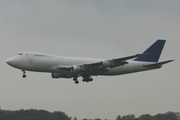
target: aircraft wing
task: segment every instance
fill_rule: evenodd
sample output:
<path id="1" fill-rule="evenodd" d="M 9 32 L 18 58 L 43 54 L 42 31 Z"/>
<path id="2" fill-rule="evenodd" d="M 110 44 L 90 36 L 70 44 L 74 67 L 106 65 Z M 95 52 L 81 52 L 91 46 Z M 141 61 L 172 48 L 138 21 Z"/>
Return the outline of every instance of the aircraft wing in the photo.
<path id="1" fill-rule="evenodd" d="M 119 62 L 127 60 L 138 57 L 139 56 L 144 55 L 142 54 L 137 54 L 135 55 L 129 56 L 121 58 L 113 59 L 114 61 Z"/>
<path id="2" fill-rule="evenodd" d="M 142 55 L 143 54 L 137 54 L 135 55 L 130 56 L 114 59 L 106 60 L 98 62 L 92 63 L 83 64 L 79 65 L 65 66 L 58 66 L 57 69 L 64 71 L 78 72 L 82 71 L 80 72 L 88 72 L 86 71 L 90 72 L 89 71 L 93 73 L 100 72 L 105 72 L 109 70 L 106 68 L 111 68 L 127 64 L 129 63 L 125 60 L 128 60 L 134 58 L 135 58 Z"/>
<path id="3" fill-rule="evenodd" d="M 125 60 L 127 60 L 138 57 L 139 56 L 144 55 L 142 54 L 138 54 L 134 55 L 121 58 L 114 59 L 110 60 L 108 60 L 110 63 L 110 68 L 116 67 L 122 65 L 128 64 L 129 63 Z"/>
<path id="4" fill-rule="evenodd" d="M 99 69 L 111 67 L 110 68 L 116 67 L 122 65 L 128 64 L 129 63 L 125 60 L 128 60 L 139 56 L 143 54 L 137 54 L 135 55 L 134 55 L 126 57 L 114 59 L 102 61 L 94 63 L 87 64 L 81 65 L 79 66 L 85 67 L 89 69 L 97 69 L 98 68 Z"/>

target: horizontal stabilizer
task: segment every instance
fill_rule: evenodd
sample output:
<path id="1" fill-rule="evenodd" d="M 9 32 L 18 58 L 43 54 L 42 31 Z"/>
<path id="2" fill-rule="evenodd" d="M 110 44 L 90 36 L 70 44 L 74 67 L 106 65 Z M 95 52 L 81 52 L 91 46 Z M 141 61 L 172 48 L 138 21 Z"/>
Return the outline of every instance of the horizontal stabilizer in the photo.
<path id="1" fill-rule="evenodd" d="M 145 67 L 157 67 L 157 68 L 162 66 L 162 65 L 173 61 L 175 60 L 168 60 L 166 61 L 160 62 L 148 65 L 142 66 Z"/>

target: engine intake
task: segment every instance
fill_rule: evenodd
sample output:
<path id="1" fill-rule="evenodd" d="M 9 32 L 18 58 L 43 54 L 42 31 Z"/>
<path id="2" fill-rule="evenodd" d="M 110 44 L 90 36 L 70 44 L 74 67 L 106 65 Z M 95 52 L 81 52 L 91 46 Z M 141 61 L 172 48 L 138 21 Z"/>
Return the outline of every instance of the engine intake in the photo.
<path id="1" fill-rule="evenodd" d="M 101 65 L 103 68 L 107 68 L 110 67 L 110 63 L 107 61 L 101 61 Z"/>
<path id="2" fill-rule="evenodd" d="M 81 69 L 80 66 L 78 66 L 74 65 L 73 67 L 72 65 L 71 71 L 74 72 L 80 72 Z"/>

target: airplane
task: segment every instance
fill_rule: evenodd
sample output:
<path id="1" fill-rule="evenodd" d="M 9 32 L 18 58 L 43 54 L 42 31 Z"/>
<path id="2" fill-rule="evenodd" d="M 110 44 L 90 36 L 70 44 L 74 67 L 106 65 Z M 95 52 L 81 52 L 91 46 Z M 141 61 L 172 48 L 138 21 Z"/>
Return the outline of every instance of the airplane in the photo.
<path id="1" fill-rule="evenodd" d="M 89 82 L 94 80 L 91 76 L 96 76 L 101 75 L 108 76 L 119 75 L 137 72 L 151 70 L 161 68 L 163 64 L 165 64 L 173 61 L 175 60 L 170 60 L 159 62 L 158 61 L 162 52 L 163 48 L 165 44 L 166 40 L 162 40 L 160 39 L 155 42 L 147 49 L 141 54 L 137 54 L 130 56 L 113 59 L 103 59 L 87 58 L 69 57 L 59 56 L 48 54 L 32 52 L 21 52 L 6 61 L 6 63 L 15 68 L 19 69 L 23 71 L 23 76 L 21 77 L 25 78 L 26 76 L 25 71 L 44 72 L 51 73 L 52 78 L 73 78 L 73 81 L 77 84 L 79 83 L 78 78 L 79 77 L 83 77 L 82 81 L 85 82 Z"/>

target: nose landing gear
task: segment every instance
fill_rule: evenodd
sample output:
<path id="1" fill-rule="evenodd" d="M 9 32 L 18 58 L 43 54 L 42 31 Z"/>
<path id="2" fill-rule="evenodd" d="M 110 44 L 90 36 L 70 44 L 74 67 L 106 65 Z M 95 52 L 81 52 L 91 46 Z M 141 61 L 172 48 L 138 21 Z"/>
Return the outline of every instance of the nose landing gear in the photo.
<path id="1" fill-rule="evenodd" d="M 22 69 L 23 73 L 22 77 L 25 78 L 26 78 L 26 74 L 24 73 L 27 73 L 23 70 Z"/>

